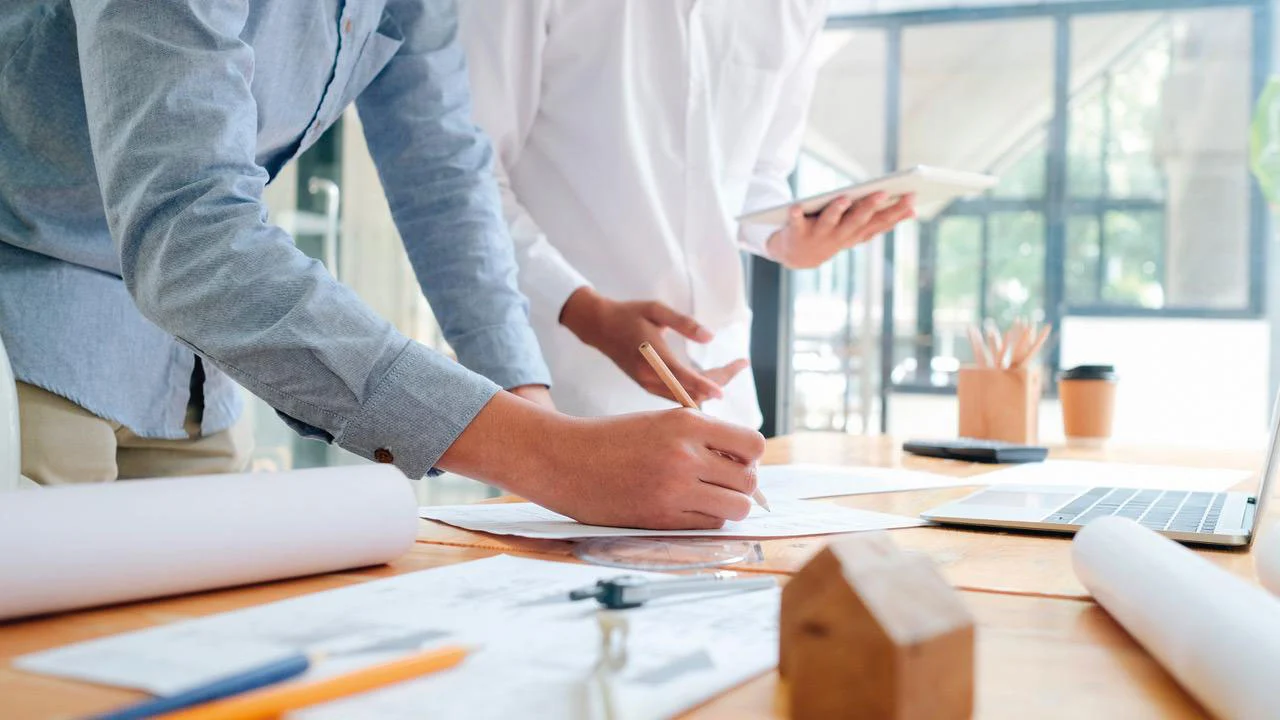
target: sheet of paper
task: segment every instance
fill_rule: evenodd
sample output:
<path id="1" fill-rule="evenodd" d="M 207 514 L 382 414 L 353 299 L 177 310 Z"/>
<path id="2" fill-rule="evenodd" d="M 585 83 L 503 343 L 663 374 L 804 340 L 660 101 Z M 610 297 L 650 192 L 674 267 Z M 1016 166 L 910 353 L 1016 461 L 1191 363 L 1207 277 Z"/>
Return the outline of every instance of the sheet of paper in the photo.
<path id="1" fill-rule="evenodd" d="M 1018 465 L 977 476 L 971 481 L 986 484 L 1024 484 L 1066 486 L 1102 486 L 1147 489 L 1166 489 L 1190 491 L 1223 491 L 1254 474 L 1250 471 L 1078 461 L 1051 461 Z"/>
<path id="2" fill-rule="evenodd" d="M 1071 547 L 1076 574 L 1100 605 L 1216 718 L 1274 718 L 1280 716 L 1274 682 L 1280 662 L 1280 601 L 1260 588 L 1183 547 L 1127 519 L 1106 516 L 1087 524 L 1077 535 Z"/>
<path id="3" fill-rule="evenodd" d="M 941 488 L 970 486 L 983 483 L 970 479 L 961 479 L 937 474 L 893 468 L 836 466 L 809 464 L 787 464 L 783 465 L 763 465 L 759 467 L 759 486 L 768 499 L 803 499 Z"/>
<path id="4" fill-rule="evenodd" d="M 353 647 L 401 635 L 424 647 L 445 644 L 477 645 L 477 649 L 456 669 L 315 708 L 297 716 L 322 720 L 424 718 L 582 718 L 605 717 L 598 712 L 606 692 L 595 671 L 601 643 L 594 602 L 567 602 L 567 591 L 621 574 L 617 569 L 500 556 L 386 579 L 75 645 L 17 659 L 19 669 L 169 693 L 245 668 L 264 659 L 318 647 Z M 627 663 L 606 685 L 618 718 L 655 718 L 671 716 L 775 666 L 779 593 L 775 590 L 669 598 L 626 613 L 628 620 Z M 384 652 L 362 657 L 355 655 L 320 666 L 325 674 L 392 657 Z"/>
<path id="5" fill-rule="evenodd" d="M 841 507 L 829 503 L 782 499 L 771 502 L 772 513 L 754 506 L 749 516 L 741 522 L 727 522 L 721 529 L 668 531 L 586 525 L 532 503 L 480 504 L 449 506 L 429 506 L 420 508 L 421 518 L 442 522 L 469 530 L 539 539 L 575 539 L 599 537 L 721 537 L 762 538 L 816 535 L 911 527 L 927 524 L 920 519 Z"/>
<path id="6" fill-rule="evenodd" d="M 1272 521 L 1269 526 L 1265 527 L 1259 537 L 1255 538 L 1253 552 L 1257 573 L 1261 584 L 1280 599 L 1280 521 Z"/>
<path id="7" fill-rule="evenodd" d="M 6 494 L 0 505 L 0 548 L 16 549 L 0 552 L 0 619 L 211 589 L 385 563 L 412 548 L 419 523 L 413 492 L 401 473 L 385 464 L 265 473 L 236 474 L 95 484 Z"/>

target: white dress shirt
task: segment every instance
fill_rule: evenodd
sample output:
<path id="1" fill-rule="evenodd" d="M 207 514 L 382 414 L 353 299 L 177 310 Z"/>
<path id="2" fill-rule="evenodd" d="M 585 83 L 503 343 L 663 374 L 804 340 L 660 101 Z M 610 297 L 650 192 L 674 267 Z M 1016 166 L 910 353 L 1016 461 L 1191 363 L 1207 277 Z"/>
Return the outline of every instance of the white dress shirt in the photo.
<path id="1" fill-rule="evenodd" d="M 693 317 L 716 334 L 705 346 L 667 333 L 675 357 L 706 369 L 748 356 L 751 314 L 746 301 L 740 249 L 763 255 L 765 241 L 776 228 L 738 225 L 734 218 L 743 212 L 781 204 L 793 199 L 787 180 L 798 154 L 816 73 L 814 42 L 826 19 L 827 0 L 462 0 L 461 29 L 469 61 L 476 121 L 491 135 L 498 154 L 497 175 L 516 248 L 521 289 L 531 298 L 533 324 L 554 378 L 553 397 L 562 411 L 579 415 L 602 415 L 670 407 L 671 403 L 647 393 L 600 352 L 584 344 L 557 321 L 563 304 L 576 289 L 588 284 L 614 300 L 657 300 Z M 705 403 L 705 412 L 755 428 L 761 418 L 750 371 L 742 371 L 725 389 L 725 400 Z"/>

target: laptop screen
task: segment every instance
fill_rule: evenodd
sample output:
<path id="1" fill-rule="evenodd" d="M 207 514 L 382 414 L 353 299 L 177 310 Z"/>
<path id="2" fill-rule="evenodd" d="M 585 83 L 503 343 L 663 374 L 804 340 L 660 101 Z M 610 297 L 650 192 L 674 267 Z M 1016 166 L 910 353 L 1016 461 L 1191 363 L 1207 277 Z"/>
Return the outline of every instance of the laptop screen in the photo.
<path id="1" fill-rule="evenodd" d="M 1270 437 L 1266 456 L 1257 493 L 1256 511 L 1250 535 L 1250 544 L 1256 537 L 1258 527 L 1264 515 L 1265 508 L 1272 493 L 1276 473 L 1280 468 L 1280 411 L 1280 394 L 1278 394 L 1272 409 Z"/>

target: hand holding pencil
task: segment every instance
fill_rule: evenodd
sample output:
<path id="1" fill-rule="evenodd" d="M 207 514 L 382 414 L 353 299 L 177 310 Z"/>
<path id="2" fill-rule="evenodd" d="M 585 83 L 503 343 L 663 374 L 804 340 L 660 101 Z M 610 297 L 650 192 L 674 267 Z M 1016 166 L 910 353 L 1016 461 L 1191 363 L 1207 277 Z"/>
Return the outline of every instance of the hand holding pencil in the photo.
<path id="1" fill-rule="evenodd" d="M 683 407 L 698 410 L 698 406 L 684 389 L 658 353 L 649 343 L 645 342 L 640 345 L 639 350 L 642 355 Z M 751 495 L 752 499 L 766 511 L 772 511 L 763 493 L 757 488 Z"/>

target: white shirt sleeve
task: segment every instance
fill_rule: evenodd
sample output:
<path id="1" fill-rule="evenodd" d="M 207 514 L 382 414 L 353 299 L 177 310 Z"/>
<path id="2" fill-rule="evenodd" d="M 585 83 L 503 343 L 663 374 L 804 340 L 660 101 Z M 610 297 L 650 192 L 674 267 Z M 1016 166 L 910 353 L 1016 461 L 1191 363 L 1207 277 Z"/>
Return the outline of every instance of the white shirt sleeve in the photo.
<path id="1" fill-rule="evenodd" d="M 817 39 L 826 24 L 828 0 L 817 0 L 811 9 L 810 28 L 805 52 L 799 56 L 784 80 L 776 111 L 767 131 L 749 184 L 743 211 L 748 212 L 789 203 L 794 199 L 788 178 L 794 169 L 803 139 L 819 66 Z M 766 242 L 780 226 L 755 223 L 740 223 L 738 239 L 740 244 L 751 253 L 767 258 Z"/>
<path id="2" fill-rule="evenodd" d="M 519 270 L 519 287 L 531 300 L 531 315 L 542 320 L 538 325 L 557 323 L 562 306 L 576 289 L 591 284 L 556 249 L 521 202 L 510 181 L 508 169 L 517 165 L 539 108 L 542 79 L 542 57 L 547 37 L 553 0 L 461 0 L 459 7 L 462 40 L 466 49 L 472 89 L 473 117 L 491 138 L 496 154 L 494 169 L 501 196 L 504 216 L 509 226 Z"/>

